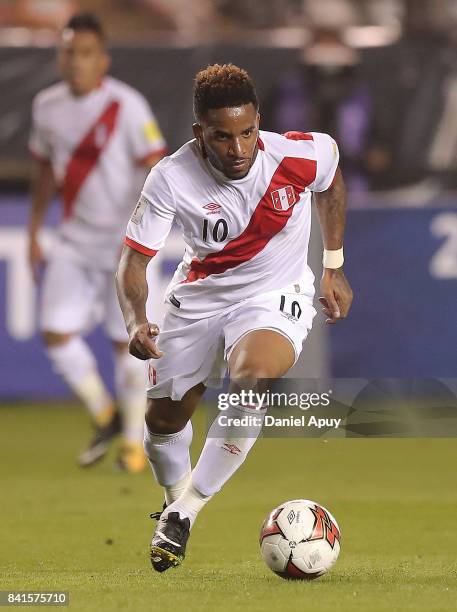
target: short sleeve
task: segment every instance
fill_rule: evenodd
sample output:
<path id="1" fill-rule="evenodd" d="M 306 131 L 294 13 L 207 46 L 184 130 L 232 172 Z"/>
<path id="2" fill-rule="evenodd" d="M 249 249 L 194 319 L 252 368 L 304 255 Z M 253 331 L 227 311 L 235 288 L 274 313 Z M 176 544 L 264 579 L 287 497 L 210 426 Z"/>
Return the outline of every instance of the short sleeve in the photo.
<path id="1" fill-rule="evenodd" d="M 44 124 L 41 110 L 39 100 L 35 98 L 32 105 L 32 126 L 29 141 L 29 149 L 32 154 L 39 159 L 44 160 L 51 160 L 52 149 L 49 135 L 49 131 Z"/>
<path id="2" fill-rule="evenodd" d="M 311 133 L 315 148 L 316 158 L 316 179 L 310 187 L 311 191 L 322 192 L 328 189 L 331 185 L 335 176 L 339 161 L 339 152 L 337 144 L 333 138 L 327 134 L 321 133 Z"/>
<path id="3" fill-rule="evenodd" d="M 132 248 L 146 255 L 153 256 L 163 247 L 171 229 L 176 212 L 173 195 L 168 183 L 159 165 L 153 168 L 146 179 L 141 195 L 129 221 L 126 233 L 125 243 Z"/>
<path id="4" fill-rule="evenodd" d="M 128 106 L 127 119 L 129 132 L 128 136 L 132 152 L 135 162 L 139 165 L 145 163 L 150 156 L 162 152 L 166 153 L 166 143 L 161 131 L 157 120 L 145 99 L 139 95 L 132 97 Z"/>

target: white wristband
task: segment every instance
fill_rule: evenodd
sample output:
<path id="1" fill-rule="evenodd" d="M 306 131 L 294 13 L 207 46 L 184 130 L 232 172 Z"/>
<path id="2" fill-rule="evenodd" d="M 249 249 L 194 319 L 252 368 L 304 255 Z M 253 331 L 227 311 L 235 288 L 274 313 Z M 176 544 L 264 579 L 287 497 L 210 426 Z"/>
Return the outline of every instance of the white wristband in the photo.
<path id="1" fill-rule="evenodd" d="M 343 266 L 344 261 L 343 246 L 339 249 L 335 250 L 330 250 L 324 249 L 323 256 L 323 268 L 335 269 L 339 268 Z"/>

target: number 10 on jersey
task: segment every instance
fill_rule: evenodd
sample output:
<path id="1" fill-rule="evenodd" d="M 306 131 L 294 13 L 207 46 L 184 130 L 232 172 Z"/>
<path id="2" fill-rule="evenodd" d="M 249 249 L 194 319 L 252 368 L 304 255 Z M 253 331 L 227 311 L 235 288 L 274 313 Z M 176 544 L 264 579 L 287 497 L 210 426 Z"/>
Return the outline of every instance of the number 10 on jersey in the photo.
<path id="1" fill-rule="evenodd" d="M 213 240 L 215 242 L 224 242 L 228 235 L 228 224 L 226 220 L 222 218 L 217 219 L 213 226 L 209 224 L 209 219 L 205 218 L 203 221 L 202 238 L 204 242 L 208 242 L 208 237 L 209 235 L 209 240 Z"/>

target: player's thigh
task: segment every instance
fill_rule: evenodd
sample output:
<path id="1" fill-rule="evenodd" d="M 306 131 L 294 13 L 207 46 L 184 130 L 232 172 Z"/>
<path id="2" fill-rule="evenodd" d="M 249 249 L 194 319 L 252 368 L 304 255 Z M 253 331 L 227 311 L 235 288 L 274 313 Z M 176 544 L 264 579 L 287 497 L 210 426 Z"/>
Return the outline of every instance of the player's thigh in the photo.
<path id="1" fill-rule="evenodd" d="M 120 345 L 128 342 L 128 336 L 122 312 L 120 307 L 115 284 L 115 276 L 113 271 L 104 272 L 104 282 L 103 295 L 100 296 L 104 306 L 104 326 L 107 336 L 115 343 Z"/>
<path id="2" fill-rule="evenodd" d="M 58 258 L 49 260 L 45 270 L 41 295 L 39 325 L 41 331 L 53 332 L 59 334 L 81 333 L 88 326 L 97 296 L 98 290 L 90 271 L 69 260 Z"/>
<path id="3" fill-rule="evenodd" d="M 311 297 L 294 289 L 297 285 L 291 287 L 261 295 L 247 302 L 231 313 L 225 329 L 225 349 L 231 377 L 239 376 L 242 371 L 258 371 L 258 378 L 277 378 L 283 376 L 296 362 L 301 352 L 303 344 L 312 326 L 312 322 L 316 312 L 313 306 Z"/>
<path id="4" fill-rule="evenodd" d="M 258 329 L 246 333 L 234 346 L 228 361 L 230 374 L 232 379 L 261 379 L 278 378 L 285 374 L 293 365 L 295 361 L 295 352 L 293 344 L 281 333 L 272 329 Z"/>
<path id="5" fill-rule="evenodd" d="M 151 432 L 159 434 L 166 434 L 175 433 L 182 430 L 192 416 L 206 388 L 201 382 L 187 391 L 184 395 L 181 400 L 173 400 L 169 397 L 163 398 L 148 398 L 147 402 L 146 419 L 146 424 Z"/>

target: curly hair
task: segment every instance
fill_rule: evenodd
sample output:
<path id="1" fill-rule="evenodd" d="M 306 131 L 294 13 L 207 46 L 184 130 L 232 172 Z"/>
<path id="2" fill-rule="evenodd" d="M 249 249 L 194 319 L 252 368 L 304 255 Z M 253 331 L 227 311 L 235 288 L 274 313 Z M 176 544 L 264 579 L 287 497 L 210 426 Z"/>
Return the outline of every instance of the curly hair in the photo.
<path id="1" fill-rule="evenodd" d="M 193 98 L 194 115 L 198 121 L 205 115 L 208 110 L 244 105 L 252 103 L 257 110 L 259 103 L 254 85 L 250 77 L 246 71 L 233 64 L 215 64 L 211 65 L 197 73 L 194 83 Z"/>

